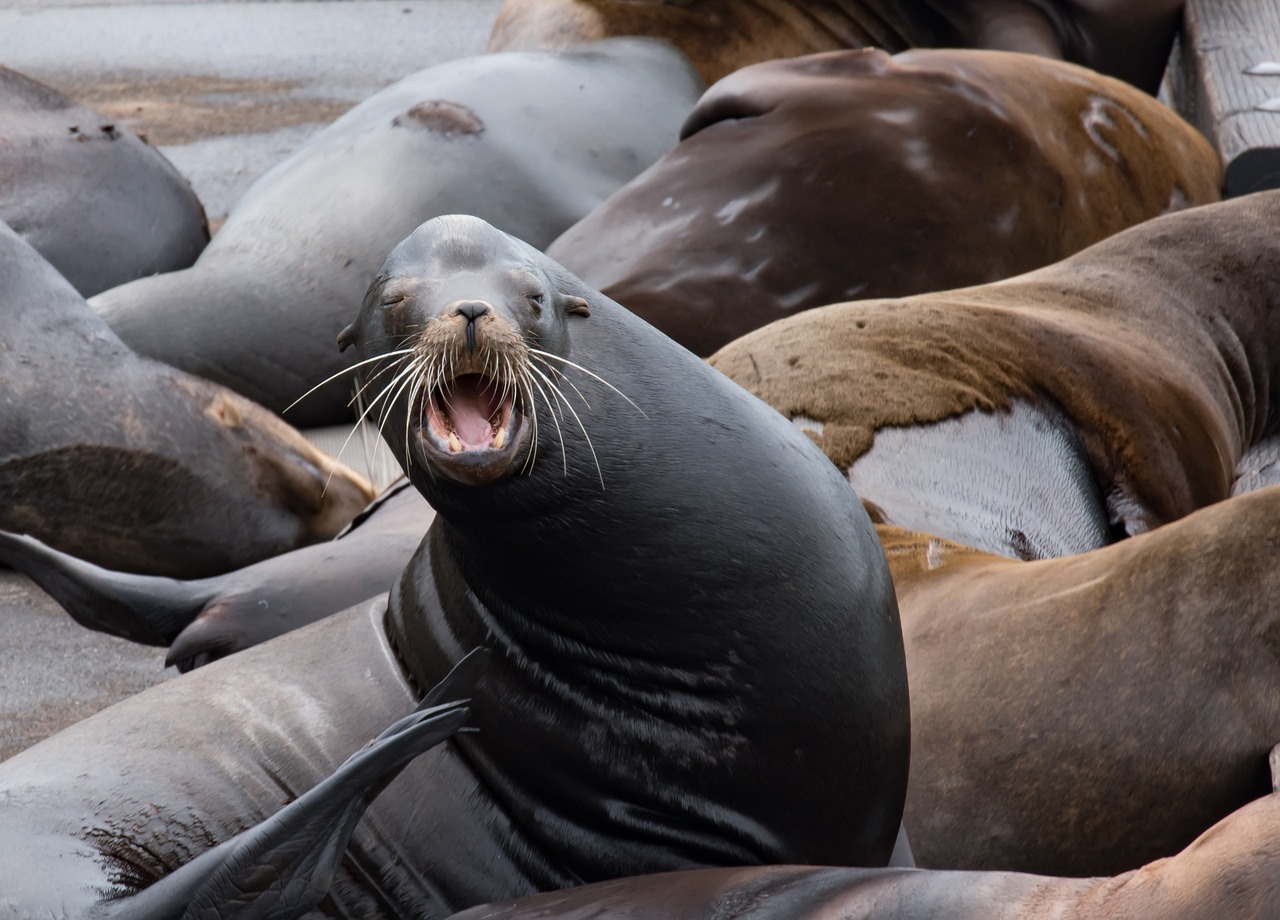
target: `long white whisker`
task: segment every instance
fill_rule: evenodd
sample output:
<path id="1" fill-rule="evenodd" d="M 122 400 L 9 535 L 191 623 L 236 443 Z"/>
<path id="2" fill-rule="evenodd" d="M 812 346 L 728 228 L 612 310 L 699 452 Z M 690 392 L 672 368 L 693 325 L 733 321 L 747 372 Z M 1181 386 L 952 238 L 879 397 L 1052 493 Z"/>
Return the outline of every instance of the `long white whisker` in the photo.
<path id="1" fill-rule="evenodd" d="M 403 354 L 409 354 L 413 349 L 401 349 L 362 360 L 330 376 L 311 388 L 286 407 L 282 412 L 287 412 L 309 396 L 324 386 L 357 369 L 366 364 Z"/>
<path id="2" fill-rule="evenodd" d="M 604 471 L 600 469 L 600 458 L 595 455 L 595 446 L 591 441 L 591 437 L 586 430 L 586 425 L 582 424 L 581 418 L 566 396 L 536 366 L 531 363 L 530 370 L 543 379 L 564 404 L 564 408 L 568 409 L 582 431 L 582 435 L 586 440 L 586 445 L 591 453 L 591 458 L 595 463 L 595 475 L 600 477 L 600 490 L 604 491 Z M 561 442 L 563 448 L 563 438 Z"/>
<path id="3" fill-rule="evenodd" d="M 388 386 L 381 391 L 360 413 L 354 426 L 342 443 L 336 456 L 340 460 L 356 431 L 360 429 L 375 405 L 395 382 L 394 379 Z M 326 484 L 321 493 L 326 492 L 336 470 L 334 469 L 326 480 Z M 398 375 L 395 379 L 413 369 L 413 362 L 410 362 L 407 368 Z M 356 393 L 354 399 L 360 400 L 364 387 Z M 397 362 L 397 366 L 404 365 L 403 361 Z"/>
<path id="4" fill-rule="evenodd" d="M 558 361 L 583 373 L 599 381 L 624 399 L 643 416 L 647 418 L 647 414 L 632 400 L 623 393 L 619 389 L 597 374 L 569 360 L 554 354 L 530 347 L 530 353 Z"/>
<path id="5" fill-rule="evenodd" d="M 557 431 L 561 448 L 564 473 L 568 477 L 567 454 L 564 436 L 552 402 L 543 388 L 531 374 L 526 378 L 542 395 Z M 533 370 L 533 364 L 527 364 L 524 370 L 529 371 Z"/>

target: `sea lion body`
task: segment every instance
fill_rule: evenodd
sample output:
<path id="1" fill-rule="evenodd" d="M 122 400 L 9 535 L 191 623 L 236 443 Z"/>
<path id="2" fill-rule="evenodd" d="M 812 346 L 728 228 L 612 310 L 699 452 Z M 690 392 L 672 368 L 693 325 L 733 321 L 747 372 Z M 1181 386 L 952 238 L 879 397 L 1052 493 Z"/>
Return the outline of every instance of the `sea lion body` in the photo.
<path id="1" fill-rule="evenodd" d="M 870 48 L 764 63 L 736 72 L 707 90 L 685 122 L 679 145 L 558 238 L 546 251 L 579 276 L 703 356 L 768 322 L 811 308 L 847 300 L 893 297 L 991 282 L 1051 264 L 1136 223 L 1181 207 L 1218 201 L 1221 170 L 1216 152 L 1194 128 L 1157 101 L 1126 84 L 1065 63 L 1011 53 L 956 50 L 913 50 L 894 56 Z"/>
<path id="2" fill-rule="evenodd" d="M 278 413 L 349 364 L 332 346 L 389 250 L 425 219 L 445 212 L 475 213 L 541 248 L 674 144 L 679 124 L 703 87 L 682 55 L 664 42 L 623 38 L 565 53 L 490 55 L 442 64 L 409 76 L 352 109 L 255 182 L 235 206 L 214 241 L 191 269 L 138 281 L 95 297 L 92 304 L 132 349 L 228 386 Z M 299 427 L 340 423 L 352 418 L 350 378 L 343 377 L 306 396 L 286 416 Z"/>
<path id="3" fill-rule="evenodd" d="M 223 574 L 200 579 L 182 580 L 108 570 L 60 552 L 30 537 L 0 532 L 0 560 L 28 576 L 84 626 L 138 642 L 171 647 L 166 661 L 183 672 L 321 619 L 390 589 L 419 545 L 435 513 L 404 479 L 384 492 L 332 540 L 302 547 Z"/>
<path id="4" fill-rule="evenodd" d="M 672 41 L 693 60 L 709 84 L 737 70 L 764 61 L 849 48 L 878 47 L 894 53 L 912 47 L 960 47 L 1028 53 L 1072 62 L 1124 80 L 1153 95 L 1157 91 L 1180 22 L 1181 0 L 999 0 L 690 0 L 506 0 L 490 33 L 489 51 L 553 49 L 619 35 L 651 35 Z"/>
<path id="5" fill-rule="evenodd" d="M 1150 220 L 1050 267 L 994 284 L 900 299 L 840 303 L 781 321 L 733 342 L 710 362 L 805 428 L 866 500 L 879 507 L 883 520 L 1008 555 L 1034 557 L 1086 551 L 1090 542 L 1065 540 L 1057 519 L 1039 517 L 1039 479 L 1062 480 L 1073 492 L 1069 519 L 1093 521 L 1094 546 L 1157 527 L 1229 496 L 1247 447 L 1275 436 L 1273 382 L 1278 378 L 1280 282 L 1273 268 L 1280 259 L 1280 193 L 1262 193 Z M 1057 425 L 1056 448 L 1031 466 L 1035 476 L 1016 478 L 1004 473 L 1028 441 L 1026 428 Z M 981 483 L 987 495 L 1005 495 L 997 509 L 970 502 L 964 484 Z M 884 433 L 891 456 L 876 457 Z M 973 449 L 952 451 L 963 436 Z M 1006 438 L 997 429 L 1006 422 L 1014 426 Z"/>
<path id="6" fill-rule="evenodd" d="M 6 400 L 0 408 L 0 497 L 0 528 L 34 536 L 64 551 L 111 568 L 181 577 L 199 577 L 235 568 L 336 534 L 372 497 L 373 489 L 364 479 L 311 446 L 296 431 L 266 411 L 225 389 L 131 353 L 60 274 L 8 228 L 0 223 L 0 311 L 5 317 L 9 343 L 0 353 Z"/>
<path id="7" fill-rule="evenodd" d="M 367 813 L 322 915 L 438 917 L 473 903 L 623 874 L 669 868 L 784 859 L 884 863 L 898 834 L 909 744 L 906 677 L 892 587 L 873 529 L 837 470 L 783 419 L 700 361 L 545 258 L 473 217 L 429 221 L 391 254 L 345 341 L 359 345 L 374 407 L 388 403 L 382 432 L 438 515 L 388 603 L 341 614 L 138 695 L 0 765 L 1 834 L 0 889 L 20 913 L 83 912 L 102 898 L 132 890 L 275 809 L 400 713 L 480 639 L 494 655 L 470 706 L 477 731 L 434 750 L 408 768 Z M 560 410 L 495 378 L 492 392 L 463 379 L 512 359 L 522 345 L 562 362 Z M 493 350 L 504 329 L 521 331 L 505 356 Z M 479 304 L 496 291 L 514 295 L 501 306 Z M 809 728 L 809 713 L 822 714 L 822 731 Z M 436 444 L 426 428 L 448 428 Z"/>
<path id="8" fill-rule="evenodd" d="M 1112 875 L 1179 852 L 1216 822 L 1268 791 L 1268 755 L 1280 733 L 1280 664 L 1273 649 L 1280 632 L 1280 573 L 1273 560 L 1280 527 L 1280 489 L 1270 488 L 1220 502 L 1152 531 L 1082 555 L 1024 563 L 981 552 L 934 537 L 880 525 L 900 605 L 911 680 L 913 747 L 906 822 L 920 866 L 953 869 L 1007 869 L 1053 875 Z"/>
<path id="9" fill-rule="evenodd" d="M 1019 873 L 848 869 L 787 866 L 703 870 L 624 879 L 534 896 L 515 902 L 483 905 L 456 915 L 453 920 L 691 920 L 817 920 L 835 916 L 865 920 L 1017 920 L 1046 916 L 1070 920 L 1214 920 L 1229 917 L 1277 918 L 1280 914 L 1274 884 L 1278 867 L 1273 843 L 1280 828 L 1280 795 L 1272 794 L 1227 817 L 1176 856 L 1112 878 L 1053 878 Z"/>
<path id="10" fill-rule="evenodd" d="M 106 116 L 80 106 L 54 89 L 0 66 L 0 218 L 47 260 L 86 297 L 146 275 L 183 269 L 193 263 L 210 238 L 203 210 L 189 184 L 161 154 Z"/>

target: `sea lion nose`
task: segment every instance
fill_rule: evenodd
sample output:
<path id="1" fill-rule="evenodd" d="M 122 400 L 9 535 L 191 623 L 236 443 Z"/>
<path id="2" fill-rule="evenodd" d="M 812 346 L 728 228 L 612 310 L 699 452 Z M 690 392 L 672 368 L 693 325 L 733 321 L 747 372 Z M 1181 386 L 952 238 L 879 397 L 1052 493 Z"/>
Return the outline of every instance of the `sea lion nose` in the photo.
<path id="1" fill-rule="evenodd" d="M 469 323 L 473 323 L 480 317 L 488 313 L 491 308 L 488 303 L 481 301 L 459 301 L 452 305 L 456 314 L 465 317 Z"/>
<path id="2" fill-rule="evenodd" d="M 489 304 L 483 301 L 455 301 L 451 306 L 455 314 L 463 317 L 467 320 L 466 330 L 467 352 L 474 352 L 476 347 L 475 336 L 475 320 L 489 312 L 491 308 Z"/>

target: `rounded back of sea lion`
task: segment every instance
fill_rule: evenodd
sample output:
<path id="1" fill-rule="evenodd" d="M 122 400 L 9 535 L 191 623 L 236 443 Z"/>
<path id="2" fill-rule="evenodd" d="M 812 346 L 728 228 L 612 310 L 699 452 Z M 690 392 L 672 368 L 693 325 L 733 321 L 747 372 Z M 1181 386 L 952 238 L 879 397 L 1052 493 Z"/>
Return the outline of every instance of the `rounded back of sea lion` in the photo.
<path id="1" fill-rule="evenodd" d="M 393 251 L 344 340 L 358 344 L 366 387 L 390 403 L 382 433 L 439 516 L 392 594 L 387 627 L 409 671 L 423 686 L 477 641 L 496 646 L 486 682 L 472 705 L 479 733 L 458 741 L 495 796 L 520 824 L 521 843 L 506 850 L 507 857 L 546 886 L 656 869 L 792 860 L 883 865 L 893 847 L 909 720 L 895 606 L 879 548 L 864 511 L 839 474 L 787 421 L 655 330 L 536 251 L 474 218 L 453 216 L 429 221 Z M 503 344 L 515 329 L 527 350 Z"/>
<path id="2" fill-rule="evenodd" d="M 1280 192 L 1268 192 L 1152 219 L 1048 268 L 994 284 L 898 299 L 837 304 L 780 321 L 728 345 L 710 362 L 792 419 L 804 419 L 820 447 L 842 470 L 854 469 L 874 449 L 880 429 L 898 429 L 896 464 L 926 470 L 947 461 L 928 434 L 940 423 L 1043 406 L 1073 429 L 1114 537 L 1146 531 L 1229 496 L 1244 449 L 1276 433 L 1274 383 L 1280 370 L 1280 280 L 1273 268 L 1280 260 Z M 991 492 L 1014 492 L 1012 481 L 991 474 L 1015 447 L 990 439 L 987 463 L 974 451 L 975 465 L 947 479 L 987 483 Z M 893 506 L 875 499 L 891 524 L 896 521 Z M 953 498 L 944 487 L 935 502 L 940 508 Z M 1028 533 L 1032 521 L 1013 527 Z"/>
<path id="3" fill-rule="evenodd" d="M 894 52 L 911 47 L 959 47 L 1028 53 L 1072 62 L 1127 81 L 1153 96 L 1157 91 L 1180 22 L 1181 0 L 567 0 L 565 0 L 505 0 L 487 44 L 490 51 L 535 50 L 566 47 L 574 43 L 624 35 L 647 35 L 669 39 L 689 55 L 709 83 L 737 70 L 764 61 L 840 49 L 875 47 Z"/>
<path id="4" fill-rule="evenodd" d="M 372 497 L 373 489 L 364 479 L 311 446 L 294 429 L 257 406 L 220 387 L 131 353 L 60 274 L 6 226 L 0 223 L 0 307 L 11 344 L 0 352 L 6 399 L 0 407 L 0 528 L 36 537 L 68 553 L 111 568 L 182 577 L 198 577 L 232 569 L 335 534 Z"/>
<path id="5" fill-rule="evenodd" d="M 856 298 L 891 297 L 989 282 L 1050 264 L 1127 227 L 1171 209 L 1218 200 L 1219 157 L 1201 135 L 1158 102 L 1126 84 L 1065 63 L 1001 52 L 918 50 L 890 57 L 878 50 L 837 52 L 757 65 L 733 74 L 708 90 L 684 124 L 681 144 L 557 239 L 546 251 L 577 275 L 703 356 L 760 325 L 809 308 Z"/>
<path id="6" fill-rule="evenodd" d="M 442 213 L 473 213 L 541 248 L 674 145 L 680 124 L 704 86 L 685 58 L 665 41 L 619 39 L 563 53 L 488 55 L 441 64 L 403 79 L 352 109 L 255 182 L 233 209 L 214 241 L 191 270 L 148 278 L 103 294 L 91 302 L 126 344 L 138 352 L 223 384 L 278 413 L 291 406 L 286 417 L 301 427 L 339 423 L 352 418 L 350 377 L 344 376 L 297 400 L 350 363 L 332 346 L 389 251 L 424 220 Z"/>
<path id="7" fill-rule="evenodd" d="M 507 0 L 500 9 L 488 42 L 488 52 L 567 48 L 577 43 L 617 36 L 651 36 L 671 41 L 689 57 L 707 82 L 712 83 L 741 68 L 764 61 L 835 50 L 873 46 L 894 52 L 916 45 L 936 44 L 947 24 L 923 4 L 861 0 L 643 0 Z"/>
<path id="8" fill-rule="evenodd" d="M 1272 794 L 1235 812 L 1177 856 L 1113 878 L 1054 878 L 1011 872 L 972 872 L 831 868 L 787 866 L 700 870 L 615 880 L 503 903 L 482 905 L 456 915 L 453 920 L 819 920 L 832 917 L 878 920 L 1017 920 L 1048 916 L 1071 920 L 1217 920 L 1228 917 L 1276 917 L 1278 908 L 1273 880 L 1280 868 L 1273 842 L 1280 829 L 1280 796 Z"/>
<path id="9" fill-rule="evenodd" d="M 0 216 L 86 297 L 144 276 L 181 269 L 193 263 L 209 239 L 204 211 L 188 183 L 160 153 L 105 115 L 83 107 L 53 89 L 0 66 Z"/>

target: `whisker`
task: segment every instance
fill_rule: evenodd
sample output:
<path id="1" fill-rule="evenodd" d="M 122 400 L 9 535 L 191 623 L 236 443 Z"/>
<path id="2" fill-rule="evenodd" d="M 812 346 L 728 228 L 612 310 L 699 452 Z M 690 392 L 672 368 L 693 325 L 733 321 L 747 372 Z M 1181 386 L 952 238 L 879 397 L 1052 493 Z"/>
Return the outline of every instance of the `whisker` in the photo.
<path id="1" fill-rule="evenodd" d="M 527 379 L 542 395 L 557 431 L 561 447 L 564 473 L 568 477 L 567 454 L 563 433 L 556 415 L 555 408 L 543 387 L 530 374 Z M 533 364 L 527 364 L 524 369 L 530 372 L 533 368 Z"/>
<path id="2" fill-rule="evenodd" d="M 414 365 L 410 362 L 407 369 L 403 371 L 368 404 L 360 413 L 356 421 L 355 425 L 344 440 L 336 456 L 340 459 L 357 430 L 360 430 L 367 417 L 376 404 L 399 377 L 411 370 Z M 336 470 L 330 472 L 322 493 L 326 492 Z M 363 387 L 361 391 L 357 392 L 355 399 L 361 399 Z M 403 365 L 405 361 L 401 360 L 396 366 Z"/>
<path id="3" fill-rule="evenodd" d="M 354 364 L 330 376 L 311 388 L 286 407 L 282 412 L 287 412 L 308 397 L 324 386 L 357 369 L 366 364 L 403 354 L 411 353 L 413 349 L 400 349 L 394 351 L 368 358 Z"/>
<path id="4" fill-rule="evenodd" d="M 602 470 L 592 442 L 581 419 L 568 400 L 535 365 L 531 364 L 529 366 L 533 373 L 545 380 L 552 389 L 562 400 L 565 408 L 570 412 L 578 423 L 592 455 L 603 491 L 605 487 Z"/>
<path id="5" fill-rule="evenodd" d="M 625 400 L 643 416 L 648 419 L 647 414 L 632 400 L 623 393 L 619 389 L 597 374 L 563 357 L 531 347 L 529 347 L 529 353 L 558 361 L 583 373 L 595 379 L 612 390 Z"/>

